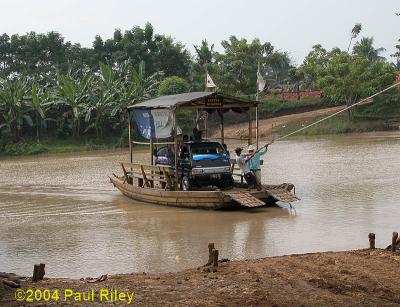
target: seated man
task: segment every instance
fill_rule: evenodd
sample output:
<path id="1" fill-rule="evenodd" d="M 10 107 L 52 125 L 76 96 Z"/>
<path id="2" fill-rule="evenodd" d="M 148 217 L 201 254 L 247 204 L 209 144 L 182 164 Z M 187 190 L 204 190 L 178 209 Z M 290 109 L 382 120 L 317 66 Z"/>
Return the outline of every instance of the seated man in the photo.
<path id="1" fill-rule="evenodd" d="M 194 141 L 201 141 L 202 139 L 202 131 L 200 130 L 196 127 L 194 127 L 192 131 L 193 134 L 192 139 Z"/>
<path id="2" fill-rule="evenodd" d="M 254 174 L 251 171 L 249 167 L 246 162 L 246 156 L 242 156 L 241 154 L 242 152 L 242 148 L 239 147 L 235 149 L 235 152 L 237 156 L 236 158 L 236 162 L 238 166 L 241 170 L 247 183 L 249 186 L 249 188 L 254 187 L 256 183 L 256 179 Z"/>

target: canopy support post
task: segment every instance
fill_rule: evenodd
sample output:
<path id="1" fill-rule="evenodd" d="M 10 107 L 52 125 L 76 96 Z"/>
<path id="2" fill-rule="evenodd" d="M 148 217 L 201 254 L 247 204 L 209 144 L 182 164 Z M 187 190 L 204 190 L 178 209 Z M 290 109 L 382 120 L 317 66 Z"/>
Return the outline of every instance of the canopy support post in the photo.
<path id="1" fill-rule="evenodd" d="M 205 110 L 204 119 L 204 126 L 205 132 L 204 136 L 205 134 L 205 139 L 209 138 L 208 137 L 208 113 L 206 109 L 203 110 Z"/>
<path id="2" fill-rule="evenodd" d="M 154 138 L 150 137 L 150 145 L 149 143 L 150 147 L 149 145 L 150 149 L 150 165 L 153 165 L 153 139 Z"/>
<path id="3" fill-rule="evenodd" d="M 130 157 L 130 161 L 132 164 L 133 160 L 133 148 L 132 148 L 133 146 L 131 138 L 131 114 L 129 110 L 128 111 L 128 135 L 129 141 Z"/>
<path id="4" fill-rule="evenodd" d="M 252 133 L 253 135 L 252 128 L 252 122 L 251 109 L 249 106 L 248 115 L 248 128 L 249 132 L 248 139 L 248 145 L 251 145 L 252 143 Z"/>
<path id="5" fill-rule="evenodd" d="M 175 186 L 177 190 L 179 186 L 178 177 L 178 148 L 177 129 L 177 122 L 176 109 L 174 109 L 173 113 L 174 139 L 174 154 L 175 176 Z"/>
<path id="6" fill-rule="evenodd" d="M 256 132 L 256 150 L 260 149 L 259 148 L 259 106 L 257 103 L 256 110 L 256 128 L 255 126 Z"/>
<path id="7" fill-rule="evenodd" d="M 225 143 L 224 139 L 225 141 L 224 132 L 224 116 L 223 109 L 220 109 L 218 113 L 219 113 L 220 117 L 220 123 L 221 139 L 221 143 L 223 144 Z"/>

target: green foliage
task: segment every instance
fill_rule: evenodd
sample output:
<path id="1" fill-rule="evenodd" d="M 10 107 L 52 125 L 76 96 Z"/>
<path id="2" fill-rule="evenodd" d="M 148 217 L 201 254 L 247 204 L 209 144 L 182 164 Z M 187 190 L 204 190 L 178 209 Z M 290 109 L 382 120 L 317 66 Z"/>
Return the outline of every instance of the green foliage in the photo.
<path id="1" fill-rule="evenodd" d="M 352 104 L 358 100 L 364 98 L 377 92 L 390 84 L 394 81 L 394 71 L 392 66 L 385 62 L 372 62 L 363 57 L 357 56 L 351 56 L 344 52 L 342 52 L 333 56 L 324 67 L 319 70 L 317 83 L 325 96 L 336 104 L 340 104 L 347 103 L 348 105 Z"/>
<path id="2" fill-rule="evenodd" d="M 219 87 L 219 91 L 236 94 L 254 94 L 256 90 L 258 63 L 260 66 L 260 72 L 271 85 L 284 82 L 288 76 L 288 72 L 292 65 L 288 53 L 278 51 L 274 51 L 274 47 L 268 42 L 262 43 L 258 38 L 248 43 L 246 39 L 239 39 L 235 36 L 231 36 L 228 40 L 224 40 L 221 44 L 224 49 L 224 53 L 214 53 L 215 65 L 209 65 L 210 74 L 215 76 L 214 80 Z"/>
<path id="3" fill-rule="evenodd" d="M 40 145 L 50 137 L 63 138 L 65 142 L 79 142 L 75 144 L 60 145 L 60 150 L 67 148 L 103 148 L 108 146 L 101 143 L 81 142 L 83 138 L 94 134 L 100 139 L 118 135 L 119 142 L 126 138 L 127 106 L 156 96 L 203 90 L 205 73 L 209 72 L 218 87 L 218 91 L 249 98 L 256 94 L 257 69 L 267 82 L 267 89 L 274 94 L 277 87 L 290 91 L 321 89 L 327 100 L 334 103 L 350 103 L 375 92 L 392 83 L 394 76 L 394 68 L 380 58 L 380 48 L 374 49 L 372 38 L 364 38 L 354 46 L 354 54 L 350 55 L 337 48 L 327 51 L 320 45 L 315 45 L 300 67 L 294 67 L 288 53 L 284 51 L 278 51 L 268 42 L 261 42 L 258 38 L 251 41 L 233 36 L 222 42 L 223 52 L 214 52 L 214 45 L 205 40 L 195 47 L 195 57 L 191 57 L 185 46 L 168 36 L 157 34 L 149 22 L 143 27 L 134 27 L 128 31 L 115 30 L 113 36 L 107 39 L 96 36 L 90 49 L 67 41 L 57 32 L 42 34 L 31 32 L 24 35 L 0 35 L 0 140 L 2 149 L 11 144 L 6 151 L 11 154 L 40 151 Z M 272 99 L 261 103 L 261 117 L 269 117 L 317 107 L 321 102 L 317 100 L 283 101 Z M 357 108 L 356 116 L 372 117 L 391 112 L 388 102 L 398 107 L 398 97 L 392 94 L 374 105 Z M 194 125 L 192 111 L 178 113 L 178 122 L 185 133 L 190 133 Z M 361 24 L 353 27 L 351 41 L 361 32 Z M 396 45 L 397 51 L 394 56 L 400 69 L 400 45 Z M 22 146 L 21 140 L 40 139 L 42 143 L 28 143 Z"/>
<path id="4" fill-rule="evenodd" d="M 354 116 L 359 118 L 382 119 L 396 118 L 400 118 L 400 92 L 397 90 L 391 91 L 393 92 L 383 94 L 374 98 L 373 103 L 368 104 L 359 106 L 356 107 Z"/>
<path id="5" fill-rule="evenodd" d="M 158 93 L 159 96 L 166 95 L 178 94 L 188 92 L 190 87 L 186 80 L 177 76 L 171 76 L 173 77 L 168 77 L 161 81 L 159 86 Z"/>
<path id="6" fill-rule="evenodd" d="M 33 155 L 47 152 L 48 150 L 45 146 L 40 143 L 23 142 L 19 142 L 19 143 L 12 144 L 8 144 L 1 146 L 0 147 L 0 155 L 9 156 L 29 155 Z"/>

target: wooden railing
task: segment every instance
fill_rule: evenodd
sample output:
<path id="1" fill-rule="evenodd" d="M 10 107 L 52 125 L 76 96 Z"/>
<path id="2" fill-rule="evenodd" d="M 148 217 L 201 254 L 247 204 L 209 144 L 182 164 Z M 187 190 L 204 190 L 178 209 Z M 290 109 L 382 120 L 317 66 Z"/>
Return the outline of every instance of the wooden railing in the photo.
<path id="1" fill-rule="evenodd" d="M 127 163 L 121 162 L 121 164 L 126 182 L 133 184 L 133 178 L 137 178 L 139 186 L 144 187 L 150 188 L 154 187 L 154 183 L 157 182 L 161 184 L 161 187 L 167 190 L 176 190 L 178 186 L 177 187 L 177 182 L 175 179 L 174 171 L 171 167 L 165 166 L 157 166 L 147 165 L 132 163 Z"/>

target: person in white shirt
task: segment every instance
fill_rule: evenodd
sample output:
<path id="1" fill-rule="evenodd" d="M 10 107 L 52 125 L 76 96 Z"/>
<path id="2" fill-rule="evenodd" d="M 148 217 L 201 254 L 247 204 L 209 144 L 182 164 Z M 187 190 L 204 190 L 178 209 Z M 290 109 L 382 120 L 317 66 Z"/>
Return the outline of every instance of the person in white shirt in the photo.
<path id="1" fill-rule="evenodd" d="M 242 172 L 246 181 L 249 186 L 249 188 L 253 187 L 254 188 L 256 184 L 256 180 L 255 176 L 251 171 L 247 163 L 246 162 L 247 158 L 244 154 L 244 156 L 240 155 L 242 154 L 242 148 L 239 147 L 235 149 L 236 156 L 236 162 L 238 166 Z"/>

